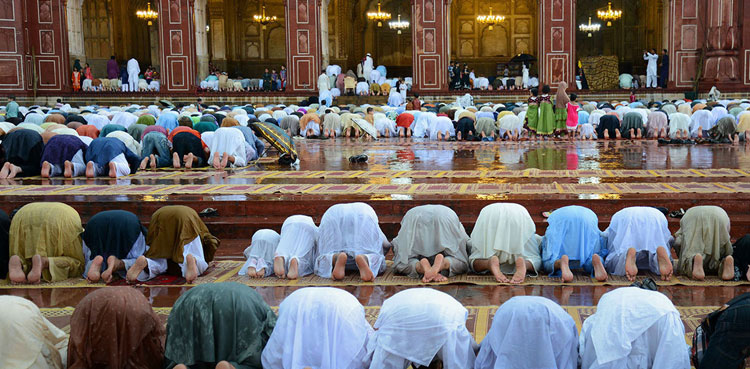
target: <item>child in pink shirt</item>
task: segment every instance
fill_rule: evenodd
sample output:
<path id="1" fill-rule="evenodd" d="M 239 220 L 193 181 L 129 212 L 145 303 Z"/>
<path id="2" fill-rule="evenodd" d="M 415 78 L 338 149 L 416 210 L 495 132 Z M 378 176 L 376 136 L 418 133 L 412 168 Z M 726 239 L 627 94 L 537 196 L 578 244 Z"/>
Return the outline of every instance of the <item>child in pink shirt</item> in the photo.
<path id="1" fill-rule="evenodd" d="M 575 102 L 577 98 L 577 94 L 570 94 L 570 102 L 567 103 L 567 113 L 566 126 L 569 138 L 571 141 L 574 137 L 577 129 L 578 121 L 578 113 L 579 105 Z"/>

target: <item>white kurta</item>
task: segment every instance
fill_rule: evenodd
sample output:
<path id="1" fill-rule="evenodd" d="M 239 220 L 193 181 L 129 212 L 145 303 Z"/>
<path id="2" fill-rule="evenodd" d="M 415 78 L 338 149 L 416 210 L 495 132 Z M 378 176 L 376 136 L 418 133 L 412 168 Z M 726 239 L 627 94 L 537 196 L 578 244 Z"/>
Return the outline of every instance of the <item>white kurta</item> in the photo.
<path id="1" fill-rule="evenodd" d="M 476 342 L 466 328 L 467 309 L 448 294 L 429 288 L 413 288 L 399 292 L 383 302 L 380 313 L 374 326 L 376 331 L 367 346 L 372 355 L 371 369 L 404 369 L 410 362 L 427 367 L 435 357 L 442 359 L 444 369 L 465 369 L 474 367 Z"/>
<path id="2" fill-rule="evenodd" d="M 451 120 L 447 117 L 441 116 L 431 121 L 431 124 L 429 128 L 429 135 L 431 140 L 437 140 L 439 133 L 444 136 L 447 134 L 449 136 L 455 136 L 455 129 Z"/>
<path id="3" fill-rule="evenodd" d="M 523 88 L 528 88 L 529 86 L 529 71 L 528 67 L 524 64 L 522 70 L 522 80 Z"/>
<path id="4" fill-rule="evenodd" d="M 321 74 L 318 79 L 318 88 L 320 92 L 326 91 L 330 90 L 329 81 L 329 77 L 325 74 Z"/>
<path id="5" fill-rule="evenodd" d="M 264 269 L 266 277 L 273 274 L 273 258 L 280 240 L 280 235 L 272 229 L 262 229 L 255 232 L 252 238 L 251 245 L 243 253 L 246 259 L 245 263 L 241 268 L 237 275 L 247 275 L 247 269 L 251 267 L 256 269 L 256 271 Z"/>
<path id="6" fill-rule="evenodd" d="M 137 123 L 138 117 L 131 113 L 127 112 L 118 112 L 114 114 L 110 123 L 119 125 L 125 127 L 127 130 L 131 125 Z"/>
<path id="7" fill-rule="evenodd" d="M 584 321 L 579 340 L 579 354 L 583 369 L 633 369 L 648 368 L 671 369 L 686 369 L 691 368 L 683 324 L 679 313 L 669 299 L 663 293 L 632 287 L 621 287 L 603 295 L 598 303 L 596 313 Z"/>
<path id="8" fill-rule="evenodd" d="M 510 369 L 576 369 L 578 362 L 578 333 L 575 321 L 564 309 L 550 299 L 538 296 L 516 296 L 501 305 L 494 316 L 491 329 L 482 342 L 474 368 L 479 369 L 505 368 Z"/>
<path id="9" fill-rule="evenodd" d="M 374 331 L 365 318 L 364 308 L 353 295 L 340 289 L 328 287 L 311 287 L 298 290 L 286 297 L 279 307 L 279 316 L 272 334 L 263 351 L 261 359 L 264 368 L 292 369 L 305 368 L 353 369 L 363 369 L 369 367 L 370 360 L 367 350 L 367 341 Z"/>
<path id="10" fill-rule="evenodd" d="M 138 90 L 138 85 L 140 69 L 138 62 L 135 58 L 131 58 L 127 63 L 128 81 L 129 91 L 134 92 Z"/>
<path id="11" fill-rule="evenodd" d="M 612 216 L 609 227 L 604 231 L 603 236 L 607 238 L 607 248 L 609 253 L 605 261 L 605 267 L 610 274 L 624 276 L 627 250 L 632 247 L 636 249 L 637 255 L 637 265 L 639 269 L 648 269 L 655 274 L 659 274 L 658 258 L 656 252 L 658 247 L 663 247 L 668 250 L 673 239 L 668 227 L 667 218 L 658 210 L 651 207 L 629 207 L 619 211 Z"/>
<path id="12" fill-rule="evenodd" d="M 513 273 L 515 269 L 515 259 L 519 256 L 532 263 L 536 274 L 541 266 L 541 258 L 539 246 L 541 242 L 541 237 L 535 234 L 536 230 L 534 222 L 526 209 L 522 205 L 511 203 L 496 203 L 485 206 L 481 211 L 471 235 L 472 251 L 469 258 L 470 266 L 478 259 L 487 259 L 494 255 L 499 258 L 502 273 Z"/>
<path id="13" fill-rule="evenodd" d="M 230 163 L 231 167 L 242 167 L 246 165 L 246 150 L 244 137 L 241 131 L 231 127 L 222 127 L 215 130 L 210 147 L 211 153 L 209 161 L 213 160 L 214 156 L 218 155 L 220 158 L 225 153 L 235 158 L 234 163 Z"/>
<path id="14" fill-rule="evenodd" d="M 371 72 L 373 71 L 374 67 L 374 62 L 371 56 L 367 55 L 364 61 L 363 66 L 363 74 L 366 81 L 371 81 Z"/>
<path id="15" fill-rule="evenodd" d="M 144 236 L 142 233 L 136 240 L 128 254 L 122 261 L 125 267 L 124 270 L 117 271 L 121 278 L 125 278 L 127 272 L 135 263 L 138 257 L 142 256 L 150 247 L 146 245 Z M 144 282 L 154 278 L 166 272 L 168 267 L 166 259 L 152 259 L 146 258 L 148 267 L 142 271 L 137 277 L 138 281 Z M 93 261 L 91 259 L 91 251 L 84 240 L 82 243 L 84 258 L 86 260 L 86 264 L 83 276 L 85 279 Z"/>
<path id="16" fill-rule="evenodd" d="M 316 244 L 319 232 L 311 217 L 302 215 L 294 215 L 286 219 L 282 226 L 279 243 L 276 249 L 275 256 L 279 256 L 284 258 L 285 266 L 285 271 L 288 271 L 290 261 L 295 258 L 298 263 L 298 275 L 302 277 L 313 273 L 314 267 Z"/>
<path id="17" fill-rule="evenodd" d="M 318 254 L 315 265 L 315 273 L 322 278 L 331 278 L 333 266 L 333 256 L 344 251 L 351 259 L 358 255 L 366 255 L 373 273 L 377 275 L 385 270 L 385 257 L 383 253 L 383 245 L 387 240 L 379 226 L 378 218 L 373 208 L 364 203 L 350 203 L 348 204 L 337 204 L 330 207 L 324 214 L 320 222 L 318 242 Z"/>
<path id="18" fill-rule="evenodd" d="M 647 82 L 646 87 L 657 87 L 657 70 L 658 54 L 646 53 L 643 58 L 647 61 Z"/>

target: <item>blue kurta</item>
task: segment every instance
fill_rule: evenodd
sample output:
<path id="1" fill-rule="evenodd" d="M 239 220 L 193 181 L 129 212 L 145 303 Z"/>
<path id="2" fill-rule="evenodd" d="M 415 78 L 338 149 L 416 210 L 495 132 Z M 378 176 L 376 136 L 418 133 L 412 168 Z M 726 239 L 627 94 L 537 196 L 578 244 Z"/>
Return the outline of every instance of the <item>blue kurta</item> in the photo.
<path id="1" fill-rule="evenodd" d="M 581 269 L 590 274 L 593 270 L 591 262 L 594 254 L 599 254 L 602 258 L 606 256 L 607 252 L 604 240 L 598 227 L 598 219 L 595 213 L 587 208 L 579 206 L 566 206 L 552 212 L 548 220 L 549 224 L 542 242 L 542 261 L 544 270 L 552 276 L 560 276 L 560 270 L 554 271 L 554 263 L 564 255 L 569 257 L 571 269 Z"/>

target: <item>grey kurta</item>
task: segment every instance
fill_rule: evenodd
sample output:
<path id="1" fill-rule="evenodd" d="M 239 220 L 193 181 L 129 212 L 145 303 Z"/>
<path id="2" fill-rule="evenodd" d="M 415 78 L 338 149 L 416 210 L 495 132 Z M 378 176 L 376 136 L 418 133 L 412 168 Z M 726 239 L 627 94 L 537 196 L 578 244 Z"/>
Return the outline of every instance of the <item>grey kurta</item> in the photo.
<path id="1" fill-rule="evenodd" d="M 469 237 L 455 212 L 451 209 L 442 205 L 424 205 L 410 209 L 403 218 L 398 236 L 392 242 L 395 254 L 394 261 L 394 268 L 396 272 L 417 279 L 419 275 L 416 270 L 416 265 L 421 258 L 430 258 L 442 253 L 450 264 L 450 276 L 466 273 L 468 269 L 468 262 L 467 245 Z"/>
<path id="2" fill-rule="evenodd" d="M 689 209 L 680 221 L 680 228 L 675 235 L 675 241 L 673 246 L 679 256 L 678 273 L 692 277 L 693 258 L 700 253 L 704 257 L 703 265 L 706 273 L 715 273 L 720 269 L 724 258 L 732 254 L 733 250 L 730 238 L 730 220 L 726 212 L 718 206 L 696 206 Z"/>

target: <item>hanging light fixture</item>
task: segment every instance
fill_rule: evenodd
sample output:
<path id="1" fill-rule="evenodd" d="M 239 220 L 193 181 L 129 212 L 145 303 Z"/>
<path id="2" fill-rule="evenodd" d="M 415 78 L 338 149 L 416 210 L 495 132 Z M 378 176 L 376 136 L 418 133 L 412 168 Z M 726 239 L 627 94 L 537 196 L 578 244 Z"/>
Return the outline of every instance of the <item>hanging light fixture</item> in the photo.
<path id="1" fill-rule="evenodd" d="M 381 3 L 382 2 L 378 1 L 377 10 L 377 12 L 369 12 L 366 14 L 367 18 L 371 21 L 377 21 L 377 25 L 378 27 L 382 27 L 382 21 L 386 21 L 391 19 L 391 14 L 387 12 L 382 12 L 381 9 Z"/>
<path id="2" fill-rule="evenodd" d="M 253 17 L 253 21 L 262 25 L 262 29 L 266 29 L 266 25 L 270 23 L 278 21 L 277 20 L 277 16 L 268 16 L 266 13 L 266 6 L 264 1 L 262 5 L 262 10 L 261 14 L 255 14 Z"/>
<path id="3" fill-rule="evenodd" d="M 147 5 L 147 10 L 137 10 L 136 13 L 137 18 L 148 21 L 147 22 L 148 26 L 152 26 L 154 21 L 158 18 L 158 12 L 155 11 L 151 9 L 150 2 L 148 2 Z"/>
<path id="4" fill-rule="evenodd" d="M 480 24 L 485 24 L 490 26 L 488 28 L 491 32 L 496 24 L 502 23 L 505 19 L 505 16 L 501 15 L 493 15 L 492 11 L 492 7 L 490 5 L 489 10 L 489 14 L 485 15 L 477 15 L 476 21 Z"/>
<path id="5" fill-rule="evenodd" d="M 615 21 L 621 18 L 622 14 L 622 10 L 613 10 L 611 2 L 608 2 L 607 10 L 598 10 L 597 13 L 598 18 L 604 21 L 607 21 L 607 27 L 612 26 L 612 21 Z"/>
<path id="6" fill-rule="evenodd" d="M 393 21 L 389 22 L 389 28 L 397 30 L 397 34 L 402 34 L 402 30 L 408 29 L 410 25 L 409 21 L 403 21 L 402 22 L 400 13 L 399 13 L 396 21 Z"/>
<path id="7" fill-rule="evenodd" d="M 584 23 L 579 25 L 579 31 L 588 33 L 588 37 L 592 37 L 592 32 L 598 32 L 600 29 L 601 25 L 598 23 L 593 23 L 592 25 L 591 18 L 593 18 L 589 16 L 588 19 L 588 24 Z"/>

